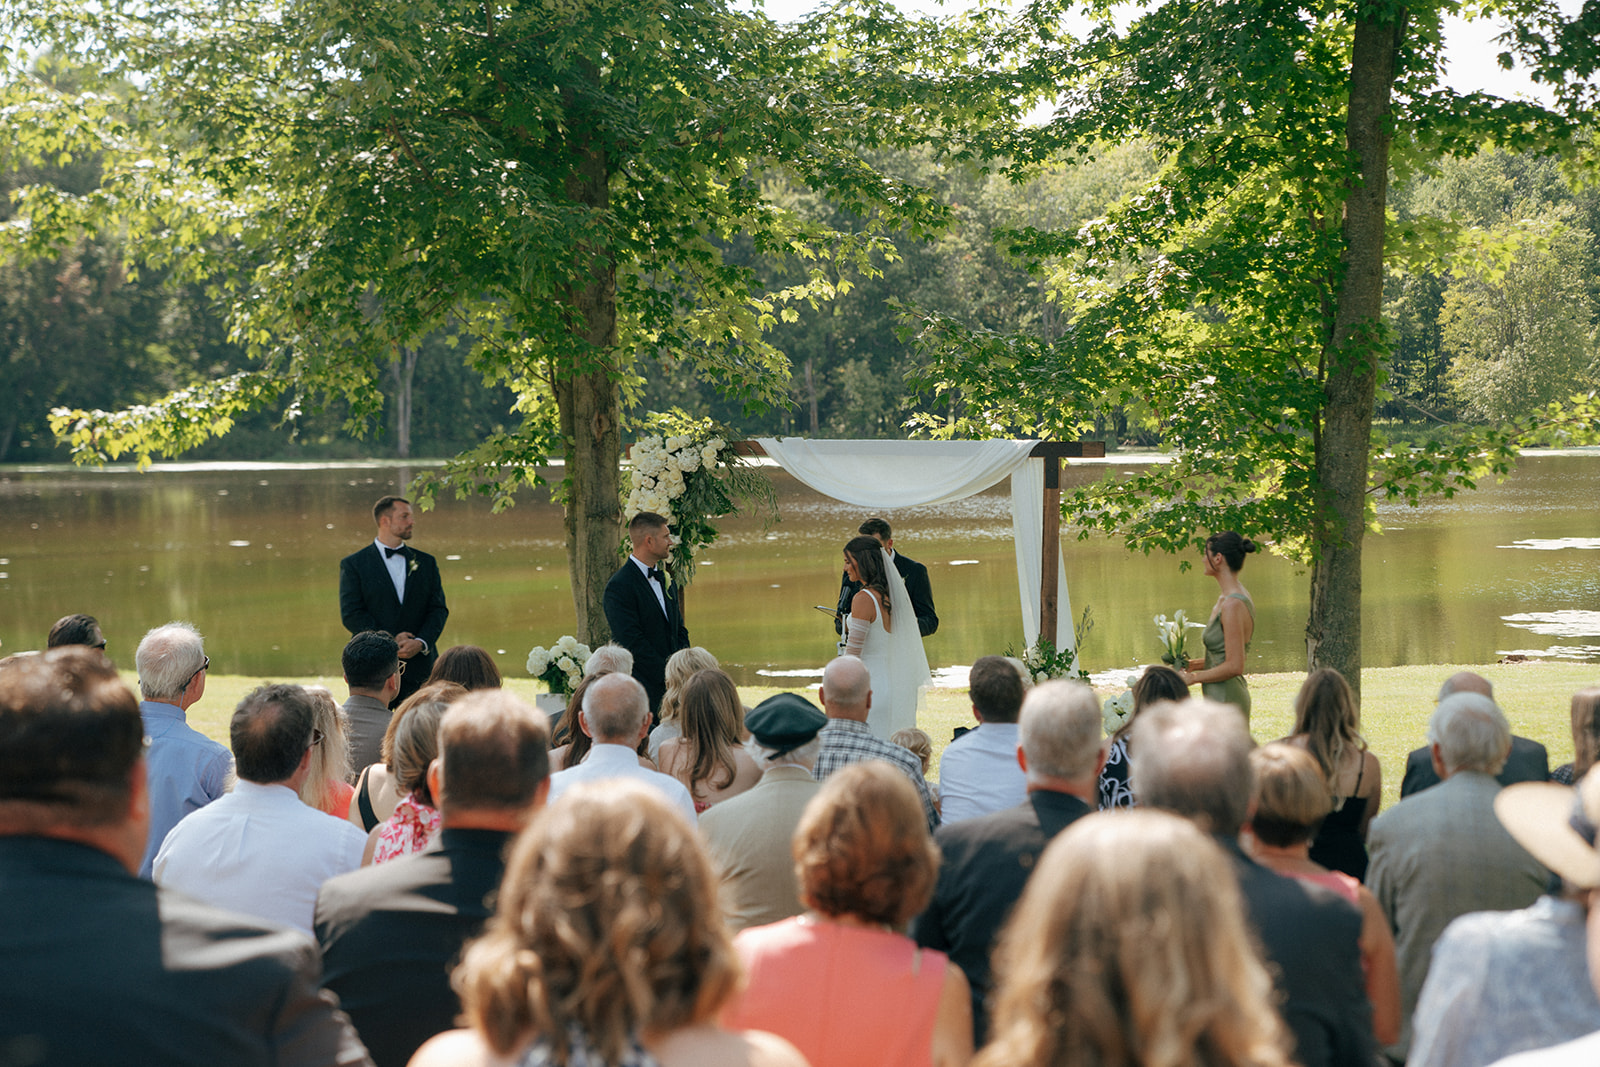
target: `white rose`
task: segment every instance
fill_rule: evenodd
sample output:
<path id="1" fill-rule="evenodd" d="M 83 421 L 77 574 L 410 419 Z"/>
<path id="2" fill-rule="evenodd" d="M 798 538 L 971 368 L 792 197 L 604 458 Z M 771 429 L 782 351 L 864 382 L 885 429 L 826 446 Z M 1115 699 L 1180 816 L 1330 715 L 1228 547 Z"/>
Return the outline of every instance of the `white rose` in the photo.
<path id="1" fill-rule="evenodd" d="M 687 449 L 677 455 L 677 466 L 684 472 L 691 473 L 699 469 L 701 461 L 700 454 Z"/>
<path id="2" fill-rule="evenodd" d="M 724 439 L 720 437 L 713 437 L 707 442 L 705 447 L 715 452 L 719 453 L 726 447 L 726 443 Z"/>
<path id="3" fill-rule="evenodd" d="M 557 662 L 557 666 L 564 672 L 570 674 L 575 670 L 576 666 L 573 660 L 568 656 L 563 655 Z"/>
<path id="4" fill-rule="evenodd" d="M 546 670 L 549 664 L 549 656 L 547 650 L 542 647 L 536 647 L 530 651 L 527 662 L 527 669 L 530 675 L 539 676 Z"/>
<path id="5" fill-rule="evenodd" d="M 708 444 L 702 450 L 700 456 L 702 465 L 708 468 L 712 467 L 717 464 L 718 455 L 720 450 L 715 448 Z"/>
<path id="6" fill-rule="evenodd" d="M 564 635 L 558 641 L 555 647 L 561 651 L 569 653 L 575 649 L 577 642 L 571 635 Z"/>
<path id="7" fill-rule="evenodd" d="M 688 439 L 682 436 L 674 436 L 666 439 L 664 443 L 665 450 L 669 452 L 676 452 L 684 447 L 688 443 Z"/>

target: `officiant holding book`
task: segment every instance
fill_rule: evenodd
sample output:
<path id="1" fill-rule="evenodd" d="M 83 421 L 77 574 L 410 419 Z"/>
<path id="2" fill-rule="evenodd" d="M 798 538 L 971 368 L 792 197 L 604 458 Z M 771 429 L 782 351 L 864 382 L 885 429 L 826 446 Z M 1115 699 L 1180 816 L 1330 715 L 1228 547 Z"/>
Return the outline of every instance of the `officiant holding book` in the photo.
<path id="1" fill-rule="evenodd" d="M 862 535 L 875 538 L 886 552 L 903 581 L 910 600 L 919 633 L 924 637 L 930 636 L 937 630 L 939 621 L 936 613 L 926 566 L 895 551 L 891 527 L 882 517 L 870 517 L 859 525 L 858 532 Z M 850 614 L 852 600 L 863 587 L 846 573 L 842 577 L 835 624 L 835 631 L 843 635 L 844 618 Z"/>

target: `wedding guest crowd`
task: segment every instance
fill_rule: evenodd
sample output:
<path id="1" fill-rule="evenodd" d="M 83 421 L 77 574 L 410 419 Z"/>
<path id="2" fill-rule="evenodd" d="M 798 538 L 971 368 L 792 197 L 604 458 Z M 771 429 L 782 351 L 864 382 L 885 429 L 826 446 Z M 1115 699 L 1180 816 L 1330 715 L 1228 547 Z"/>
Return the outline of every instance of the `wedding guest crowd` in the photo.
<path id="1" fill-rule="evenodd" d="M 428 649 L 435 670 L 391 713 L 406 665 L 394 635 L 360 631 L 342 649 L 345 706 L 320 687 L 261 684 L 233 708 L 226 749 L 189 724 L 211 666 L 198 630 L 178 621 L 148 632 L 136 652 L 140 702 L 106 659 L 98 621 L 69 615 L 52 630 L 53 649 L 0 661 L 0 904 L 13 919 L 0 934 L 0 1064 L 515 1064 L 572 1067 L 1028 1064 L 1489 1067 L 1564 1067 L 1600 1058 L 1600 792 L 1593 692 L 1572 698 L 1575 763 L 1551 782 L 1543 746 L 1517 743 L 1486 679 L 1467 673 L 1445 680 L 1422 750 L 1435 785 L 1408 767 L 1409 796 L 1380 815 L 1382 773 L 1348 684 L 1333 671 L 1312 672 L 1296 700 L 1291 736 L 1258 748 L 1238 705 L 1190 699 L 1181 672 L 1151 667 L 1136 683 L 1130 721 L 1106 738 L 1099 696 L 1076 681 L 1029 685 L 999 656 L 973 663 L 970 699 L 978 727 L 942 750 L 943 822 L 918 755 L 871 730 L 874 673 L 848 654 L 826 664 L 817 700 L 782 692 L 750 710 L 709 651 L 685 646 L 664 659 L 663 724 L 652 735 L 651 698 L 626 647 L 599 648 L 561 719 L 565 746 L 553 750 L 550 719 L 509 692 L 485 649 Z M 1237 562 L 1218 548 L 1212 571 L 1227 590 Z"/>

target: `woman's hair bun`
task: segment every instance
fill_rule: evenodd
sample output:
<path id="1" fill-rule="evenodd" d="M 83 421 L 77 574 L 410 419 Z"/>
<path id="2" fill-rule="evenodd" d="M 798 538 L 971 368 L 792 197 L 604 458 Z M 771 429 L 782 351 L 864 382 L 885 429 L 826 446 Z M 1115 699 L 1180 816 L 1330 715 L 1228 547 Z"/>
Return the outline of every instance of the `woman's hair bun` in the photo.
<path id="1" fill-rule="evenodd" d="M 1258 551 L 1256 543 L 1250 538 L 1244 538 L 1242 542 L 1242 546 L 1245 553 L 1254 553 Z"/>

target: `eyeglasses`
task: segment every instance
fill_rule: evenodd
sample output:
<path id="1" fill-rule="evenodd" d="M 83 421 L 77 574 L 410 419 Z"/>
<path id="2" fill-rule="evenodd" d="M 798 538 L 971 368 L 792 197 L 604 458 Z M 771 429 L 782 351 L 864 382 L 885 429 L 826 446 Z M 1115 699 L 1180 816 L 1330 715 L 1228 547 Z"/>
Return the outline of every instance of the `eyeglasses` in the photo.
<path id="1" fill-rule="evenodd" d="M 323 732 L 319 729 L 314 728 L 311 736 L 310 747 L 320 746 L 325 738 Z"/>
<path id="2" fill-rule="evenodd" d="M 401 660 L 397 662 L 397 667 L 395 673 L 398 675 L 404 675 L 407 665 L 405 661 Z"/>
<path id="3" fill-rule="evenodd" d="M 196 677 L 209 669 L 210 661 L 208 656 L 204 656 L 202 665 L 198 670 L 194 672 L 186 682 L 184 688 L 187 689 L 190 684 L 192 684 Z"/>

